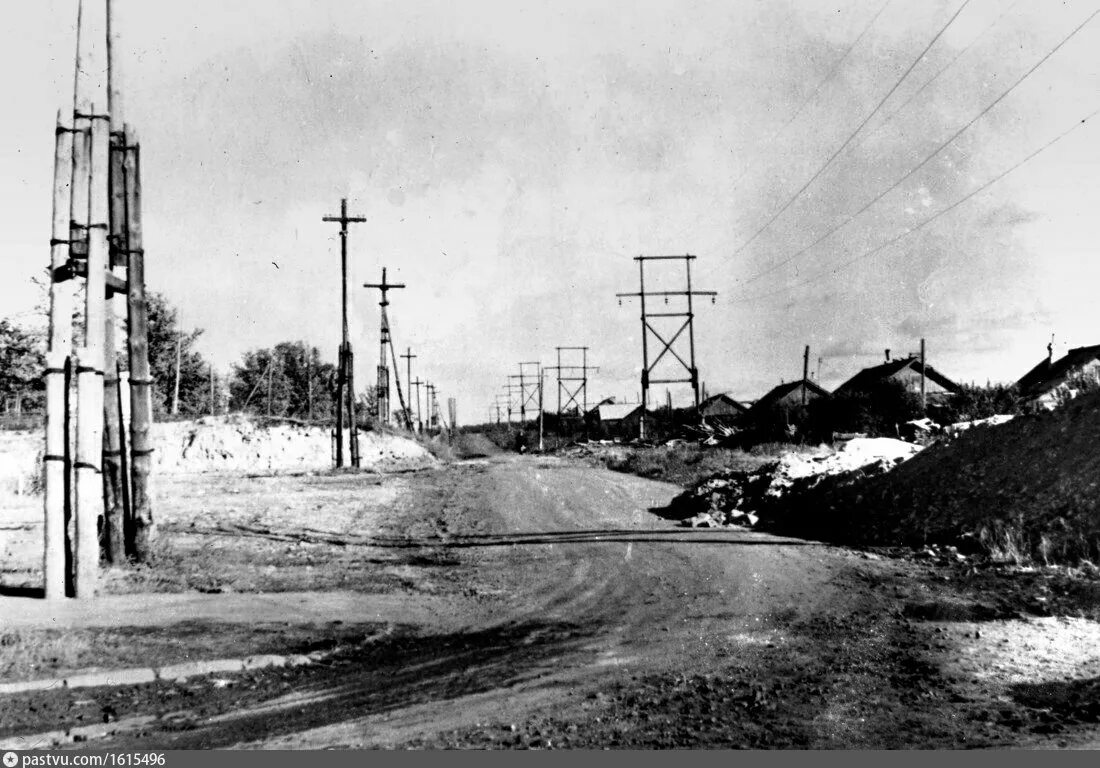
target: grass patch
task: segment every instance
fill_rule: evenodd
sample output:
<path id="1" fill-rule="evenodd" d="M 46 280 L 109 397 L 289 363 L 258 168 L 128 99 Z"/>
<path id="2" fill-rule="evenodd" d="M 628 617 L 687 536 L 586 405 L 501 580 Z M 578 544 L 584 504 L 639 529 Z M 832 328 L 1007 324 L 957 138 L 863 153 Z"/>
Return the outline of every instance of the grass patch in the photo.
<path id="1" fill-rule="evenodd" d="M 379 624 L 230 624 L 214 622 L 189 621 L 167 626 L 69 630 L 0 630 L 0 679 L 6 682 L 59 677 L 89 668 L 116 668 L 157 666 L 194 660 L 241 657 L 259 654 L 297 654 L 330 649 L 343 644 L 359 642 L 367 635 L 378 632 Z"/>
<path id="2" fill-rule="evenodd" d="M 751 471 L 776 460 L 781 451 L 777 445 L 773 445 L 770 452 L 763 449 L 747 452 L 742 450 L 706 446 L 688 443 L 669 446 L 632 446 L 616 453 L 600 457 L 605 466 L 611 470 L 690 487 L 720 471 L 730 470 Z M 790 446 L 783 446 L 782 450 L 789 450 Z"/>

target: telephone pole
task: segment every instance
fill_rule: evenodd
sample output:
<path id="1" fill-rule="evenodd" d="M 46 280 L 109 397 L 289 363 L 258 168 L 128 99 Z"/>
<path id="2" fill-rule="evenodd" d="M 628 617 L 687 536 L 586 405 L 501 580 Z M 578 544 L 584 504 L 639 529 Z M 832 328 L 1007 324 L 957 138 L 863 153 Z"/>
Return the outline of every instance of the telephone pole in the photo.
<path id="1" fill-rule="evenodd" d="M 408 397 L 406 409 L 406 425 L 411 431 L 413 426 L 411 410 L 412 398 L 412 388 L 413 386 L 411 374 L 411 361 L 419 356 L 411 354 L 411 347 L 407 347 L 407 352 L 399 357 L 406 359 L 407 367 L 407 383 Z"/>
<path id="2" fill-rule="evenodd" d="M 388 317 L 386 308 L 389 304 L 388 297 L 388 290 L 405 288 L 405 284 L 395 284 L 387 282 L 387 268 L 383 266 L 381 284 L 363 284 L 367 288 L 378 288 L 381 293 L 381 299 L 379 305 L 381 309 L 380 344 L 380 358 L 377 372 L 378 376 L 376 402 L 376 417 L 379 423 L 386 424 L 389 420 L 390 397 L 389 378 L 389 371 L 387 359 L 387 347 L 391 344 Z"/>
<path id="3" fill-rule="evenodd" d="M 421 408 L 420 403 L 421 399 L 420 394 L 420 389 L 426 382 L 421 382 L 418 377 L 412 384 L 416 391 L 416 429 L 418 433 L 423 432 L 423 423 L 421 413 Z"/>
<path id="4" fill-rule="evenodd" d="M 348 311 L 349 307 L 347 246 L 348 224 L 353 223 L 365 223 L 365 217 L 347 216 L 347 198 L 341 201 L 341 212 L 339 216 L 331 215 L 322 217 L 324 222 L 335 222 L 340 224 L 341 258 L 341 273 L 342 341 L 338 357 L 336 425 L 336 467 L 344 467 L 343 442 L 343 411 L 345 395 L 349 425 L 351 461 L 353 467 L 360 467 L 353 376 L 353 353 L 349 338 Z"/>
<path id="5" fill-rule="evenodd" d="M 693 290 L 690 266 L 697 256 L 687 254 L 679 255 L 634 256 L 639 266 L 639 292 L 617 293 L 620 305 L 623 298 L 636 297 L 640 298 L 641 312 L 643 362 L 641 377 L 642 414 L 640 421 L 640 439 L 646 439 L 646 412 L 650 384 L 690 383 L 693 391 L 695 407 L 697 411 L 700 401 L 699 376 L 696 364 L 694 334 L 694 312 L 693 297 L 698 296 L 710 296 L 713 302 L 717 292 Z M 686 289 L 679 291 L 645 291 L 645 266 L 648 261 L 684 261 L 686 277 Z M 667 353 L 671 354 L 687 372 L 687 378 L 651 378 L 652 373 Z M 669 297 L 686 297 L 685 311 L 653 312 L 647 310 L 646 298 L 663 298 L 667 305 Z M 684 318 L 682 322 L 668 338 L 654 327 L 652 318 Z M 673 347 L 686 329 L 688 336 L 688 358 L 687 362 Z M 649 357 L 649 338 L 651 334 L 660 345 L 660 351 L 651 363 Z"/>

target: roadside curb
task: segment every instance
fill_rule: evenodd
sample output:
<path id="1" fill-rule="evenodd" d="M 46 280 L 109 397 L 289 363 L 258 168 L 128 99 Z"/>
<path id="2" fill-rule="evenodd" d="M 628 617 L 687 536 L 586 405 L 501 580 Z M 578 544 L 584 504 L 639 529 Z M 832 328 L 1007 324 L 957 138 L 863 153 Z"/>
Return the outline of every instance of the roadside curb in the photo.
<path id="1" fill-rule="evenodd" d="M 269 654 L 254 655 L 242 658 L 193 661 L 155 667 L 126 668 L 78 672 L 64 677 L 6 683 L 0 683 L 0 695 L 7 695 L 64 688 L 70 689 L 144 684 L 163 680 L 177 682 L 193 677 L 216 673 L 234 673 L 266 668 L 303 666 L 317 662 L 340 649 L 334 649 L 329 651 L 306 654 L 281 655 Z"/>

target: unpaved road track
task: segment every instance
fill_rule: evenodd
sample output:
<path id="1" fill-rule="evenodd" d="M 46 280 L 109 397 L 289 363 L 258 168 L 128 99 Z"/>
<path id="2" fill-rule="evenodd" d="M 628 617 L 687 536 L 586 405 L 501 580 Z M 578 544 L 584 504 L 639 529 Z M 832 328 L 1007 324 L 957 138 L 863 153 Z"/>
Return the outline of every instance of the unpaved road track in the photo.
<path id="1" fill-rule="evenodd" d="M 952 621 L 913 621 L 907 607 L 949 600 L 894 561 L 871 559 L 843 549 L 745 531 L 682 529 L 650 512 L 670 501 L 678 488 L 554 459 L 499 456 L 401 479 L 391 529 L 327 531 L 309 527 L 236 527 L 237 535 L 326 542 L 383 562 L 389 553 L 404 553 L 405 588 L 271 596 L 113 596 L 118 617 L 139 603 L 150 622 L 188 615 L 220 621 L 285 619 L 315 621 L 328 617 L 350 624 L 377 625 L 368 638 L 314 667 L 256 672 L 184 684 L 162 683 L 79 693 L 91 721 L 104 711 L 103 743 L 84 745 L 126 748 L 257 747 L 482 747 L 672 746 L 832 747 L 1073 746 L 1096 739 L 1090 719 L 1026 700 L 1092 682 L 1100 675 L 1095 624 L 973 620 L 957 603 Z M 25 699 L 63 726 L 78 710 L 55 703 Z M 40 609 L 23 602 L 22 627 L 43 621 Z M 70 615 L 71 626 L 93 620 Z"/>

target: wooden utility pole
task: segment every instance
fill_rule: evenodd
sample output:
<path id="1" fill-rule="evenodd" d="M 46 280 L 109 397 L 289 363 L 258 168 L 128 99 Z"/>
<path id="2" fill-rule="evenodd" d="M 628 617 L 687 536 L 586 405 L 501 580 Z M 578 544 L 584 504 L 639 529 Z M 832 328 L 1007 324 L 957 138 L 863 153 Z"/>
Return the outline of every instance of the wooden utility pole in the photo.
<path id="1" fill-rule="evenodd" d="M 57 279 L 68 262 L 70 228 L 70 199 L 72 182 L 74 131 L 63 126 L 59 110 L 56 124 L 53 196 L 53 220 L 50 254 L 51 262 L 49 340 L 46 364 L 46 445 L 44 455 L 45 479 L 44 554 L 43 566 L 46 599 L 63 598 L 67 593 L 66 529 L 70 506 L 71 459 L 68 439 L 69 429 L 70 352 L 72 345 L 72 317 L 74 294 L 72 281 Z M 83 143 L 83 134 L 77 134 L 77 141 Z"/>
<path id="2" fill-rule="evenodd" d="M 802 384 L 801 391 L 801 405 L 805 408 L 807 397 L 807 388 L 809 373 L 809 362 L 810 348 L 808 344 L 804 351 Z"/>
<path id="3" fill-rule="evenodd" d="M 177 326 L 175 353 L 175 365 L 173 395 L 171 407 L 171 412 L 173 416 L 178 415 L 179 411 L 180 370 L 181 366 L 181 355 L 182 327 Z M 180 322 L 177 314 L 177 324 Z"/>
<path id="4" fill-rule="evenodd" d="M 406 424 L 410 431 L 413 429 L 411 409 L 412 397 L 411 361 L 419 356 L 411 354 L 411 347 L 407 347 L 407 352 L 400 356 L 407 361 L 407 381 L 408 399 L 406 409 Z"/>
<path id="5" fill-rule="evenodd" d="M 925 372 L 926 364 L 926 353 L 925 338 L 920 338 L 920 355 L 921 371 L 920 386 L 921 408 L 923 413 L 926 408 L 926 376 Z"/>
<path id="6" fill-rule="evenodd" d="M 389 290 L 406 288 L 405 284 L 397 284 L 389 283 L 387 279 L 387 267 L 382 267 L 382 281 L 378 284 L 363 284 L 367 288 L 376 288 L 380 290 L 381 298 L 379 305 L 381 309 L 380 316 L 380 356 L 377 372 L 376 417 L 380 423 L 385 424 L 389 422 L 390 410 L 390 397 L 388 355 L 391 342 L 387 311 Z"/>
<path id="7" fill-rule="evenodd" d="M 86 279 L 84 344 L 76 353 L 77 392 L 78 404 L 75 474 L 75 546 L 74 595 L 83 598 L 93 597 L 97 588 L 100 552 L 98 524 L 103 510 L 102 462 L 104 414 L 104 395 L 103 380 L 107 285 L 109 212 L 108 207 L 109 115 L 95 113 L 96 105 L 91 103 L 89 116 L 91 143 L 89 170 L 89 205 L 87 233 Z M 100 108 L 105 107 L 105 101 L 99 101 Z"/>
<path id="8" fill-rule="evenodd" d="M 124 173 L 126 189 L 127 231 L 128 243 L 127 292 L 130 411 L 131 489 L 132 518 L 127 535 L 129 554 L 139 562 L 151 561 L 154 530 L 153 507 L 149 484 L 152 467 L 153 447 L 150 432 L 152 421 L 152 379 L 148 353 L 148 309 L 145 290 L 142 218 L 142 189 L 140 171 L 140 146 L 135 131 L 127 125 L 124 129 L 125 140 Z"/>
<path id="9" fill-rule="evenodd" d="M 646 412 L 650 385 L 660 383 L 690 383 L 693 389 L 696 412 L 700 404 L 699 375 L 696 363 L 694 336 L 694 316 L 693 297 L 698 296 L 712 296 L 712 303 L 717 292 L 693 290 L 690 264 L 697 258 L 693 255 L 675 255 L 639 256 L 635 258 L 639 265 L 639 292 L 618 293 L 619 302 L 626 297 L 639 297 L 641 305 L 643 360 L 641 379 L 641 392 L 642 412 L 639 429 L 639 438 L 646 439 Z M 683 260 L 686 271 L 686 291 L 645 291 L 645 263 L 664 260 Z M 687 370 L 688 378 L 652 379 L 651 374 L 666 354 L 670 354 Z M 668 297 L 686 297 L 686 311 L 674 312 L 647 312 L 646 298 L 663 297 L 667 303 Z M 667 340 L 654 326 L 651 318 L 684 318 L 683 322 Z M 688 331 L 689 357 L 687 362 L 673 347 L 684 330 Z M 648 352 L 648 338 L 651 334 L 661 345 L 661 350 L 651 363 Z"/>
<path id="10" fill-rule="evenodd" d="M 209 380 L 210 402 L 210 416 L 216 416 L 215 382 L 215 376 L 213 364 L 210 364 L 209 369 Z"/>
<path id="11" fill-rule="evenodd" d="M 268 367 L 266 407 L 268 419 L 273 415 L 273 381 L 275 365 L 274 349 Z"/>
<path id="12" fill-rule="evenodd" d="M 600 368 L 587 365 L 587 346 L 556 346 L 557 365 L 547 370 L 555 370 L 557 374 L 557 413 L 560 421 L 569 411 L 571 407 L 577 409 L 578 415 L 582 417 L 587 411 L 587 393 L 588 373 Z M 571 364 L 562 365 L 562 351 L 572 352 L 574 363 L 576 362 L 576 352 L 581 352 L 581 365 Z"/>
<path id="13" fill-rule="evenodd" d="M 103 545 L 105 558 L 108 562 L 119 563 L 125 559 L 124 525 L 129 513 L 127 506 L 129 495 L 125 485 L 125 462 L 123 454 L 123 428 L 120 405 L 117 325 L 125 310 L 124 292 L 108 285 L 104 349 L 104 412 L 103 475 L 104 492 Z M 125 230 L 124 140 L 119 79 L 114 57 L 117 50 L 118 27 L 113 21 L 113 1 L 106 0 L 107 97 L 110 130 L 108 179 L 109 199 L 109 272 L 119 281 L 124 281 L 128 246 Z"/>
<path id="14" fill-rule="evenodd" d="M 305 368 L 307 384 L 307 420 L 312 423 L 313 417 L 313 391 L 312 368 L 312 348 L 307 347 L 305 351 Z"/>
<path id="15" fill-rule="evenodd" d="M 353 376 L 354 358 L 349 338 L 348 312 L 349 308 L 347 244 L 348 227 L 349 223 L 365 223 L 365 217 L 349 217 L 347 213 L 347 198 L 341 199 L 341 213 L 337 216 L 324 216 L 322 220 L 326 222 L 335 222 L 340 224 L 339 234 L 341 242 L 341 273 L 342 341 L 338 357 L 337 393 L 336 446 L 336 467 L 344 467 L 343 442 L 343 414 L 344 398 L 346 392 L 349 427 L 349 438 L 352 467 L 360 467 Z"/>
<path id="16" fill-rule="evenodd" d="M 539 415 L 538 419 L 539 425 L 539 440 L 538 449 L 540 453 L 544 451 L 544 403 L 543 398 L 544 370 L 539 369 L 538 392 L 538 399 Z"/>
<path id="17" fill-rule="evenodd" d="M 416 431 L 419 433 L 423 431 L 423 425 L 420 402 L 420 389 L 424 382 L 421 382 L 418 377 L 412 384 L 416 391 L 416 412 L 417 424 Z"/>

